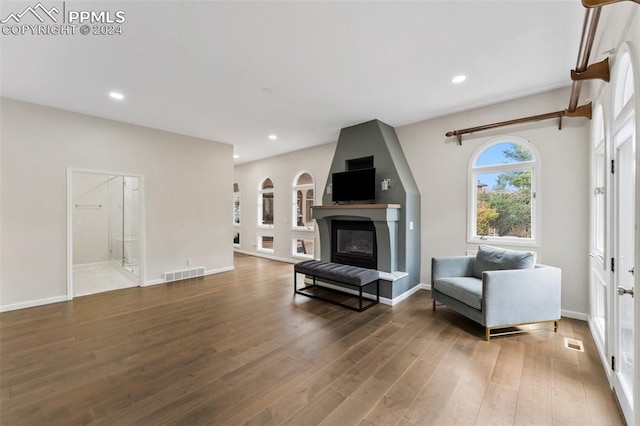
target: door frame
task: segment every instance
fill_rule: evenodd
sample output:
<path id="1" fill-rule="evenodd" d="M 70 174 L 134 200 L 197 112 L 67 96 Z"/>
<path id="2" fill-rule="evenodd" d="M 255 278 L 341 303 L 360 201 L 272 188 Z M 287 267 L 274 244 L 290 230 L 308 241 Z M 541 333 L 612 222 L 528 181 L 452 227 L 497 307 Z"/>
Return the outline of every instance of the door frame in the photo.
<path id="1" fill-rule="evenodd" d="M 139 208 L 138 217 L 140 225 L 139 248 L 139 263 L 138 286 L 144 286 L 146 273 L 145 216 L 144 175 L 136 173 L 130 173 L 118 171 L 114 171 L 67 167 L 66 177 L 67 227 L 66 231 L 67 239 L 67 291 L 66 298 L 68 301 L 74 299 L 73 292 L 73 173 L 81 173 L 96 174 L 109 176 L 138 177 L 138 198 Z"/>
<path id="2" fill-rule="evenodd" d="M 616 50 L 612 70 L 612 75 L 617 77 L 619 60 L 624 54 L 628 54 L 631 64 L 631 70 L 633 74 L 634 90 L 633 102 L 634 116 L 630 118 L 635 123 L 635 128 L 631 135 L 635 141 L 635 180 L 634 185 L 636 222 L 634 233 L 634 262 L 636 266 L 640 265 L 640 225 L 638 217 L 640 210 L 640 63 L 636 54 L 629 42 L 625 41 L 620 44 Z M 631 402 L 631 418 L 624 418 L 630 424 L 640 417 L 640 366 L 638 362 L 640 358 L 640 341 L 638 337 L 640 332 L 640 294 L 633 299 L 634 322 L 634 375 L 633 382 L 634 396 Z M 621 120 L 626 122 L 622 112 L 615 117 L 616 85 L 621 83 L 614 79 L 614 84 L 609 87 L 610 99 L 608 99 L 608 109 L 610 116 L 610 139 L 608 143 L 610 154 L 607 158 L 608 164 L 610 160 L 615 158 L 616 143 L 615 138 L 620 129 L 617 122 Z M 617 355 L 618 348 L 617 333 L 618 318 L 617 301 L 612 300 L 610 304 L 612 311 L 612 323 L 609 329 L 611 338 L 607 338 L 610 342 L 608 356 Z M 611 272 L 610 287 L 611 298 L 617 298 L 616 279 Z M 611 246 L 612 251 L 611 255 L 617 256 L 617 250 L 614 246 L 616 237 L 612 234 L 608 241 Z M 640 281 L 639 274 L 635 273 L 633 279 L 634 289 L 640 290 Z M 611 384 L 615 392 L 616 372 L 611 370 Z M 611 176 L 612 180 L 610 187 L 612 193 L 616 190 L 614 186 L 615 176 Z M 613 211 L 615 200 L 611 199 L 612 217 L 618 214 Z M 612 219 L 610 230 L 614 234 L 616 225 Z"/>
<path id="3" fill-rule="evenodd" d="M 612 351 L 611 336 L 613 329 L 611 301 L 612 301 L 610 265 L 609 261 L 611 250 L 610 244 L 611 236 L 611 199 L 610 195 L 612 191 L 611 176 L 609 168 L 610 148 L 610 130 L 609 121 L 605 115 L 605 110 L 602 101 L 595 103 L 593 120 L 600 119 L 600 128 L 591 127 L 590 150 L 590 188 L 591 192 L 589 206 L 590 214 L 589 257 L 588 261 L 589 269 L 590 304 L 589 325 L 606 375 L 610 386 L 612 386 L 612 371 L 608 360 Z M 604 299 L 604 330 L 595 321 L 596 303 L 597 293 L 602 282 L 605 286 Z M 603 196 L 602 230 L 598 229 L 596 217 L 597 204 L 595 199 L 599 195 Z M 602 167 L 603 179 L 601 188 L 602 192 L 598 192 L 598 167 Z M 602 231 L 602 253 L 599 252 L 596 241 L 598 237 L 598 231 Z M 601 131 L 603 136 L 593 134 L 596 130 Z M 598 158 L 601 152 L 603 158 Z M 598 164 L 599 160 L 603 164 Z"/>
<path id="4" fill-rule="evenodd" d="M 637 136 L 626 129 L 627 123 L 634 118 L 622 114 L 618 119 L 623 122 L 623 126 L 616 126 L 611 138 L 611 159 L 615 161 L 615 173 L 612 180 L 612 206 L 613 210 L 612 219 L 612 257 L 616 263 L 615 269 L 610 272 L 610 282 L 612 298 L 612 342 L 611 355 L 616 357 L 615 369 L 612 373 L 612 384 L 626 421 L 630 424 L 634 424 L 637 412 L 635 408 L 638 397 L 638 338 L 637 320 L 639 304 L 637 300 L 640 294 L 632 299 L 633 306 L 634 358 L 633 362 L 634 374 L 631 381 L 632 400 L 630 401 L 623 397 L 624 390 L 619 375 L 622 358 L 620 351 L 621 337 L 621 330 L 620 305 L 628 295 L 617 295 L 617 287 L 622 285 L 621 281 L 626 268 L 622 266 L 621 237 L 624 231 L 621 227 L 620 219 L 621 205 L 624 198 L 620 196 L 622 187 L 621 178 L 622 162 L 621 149 L 625 144 L 629 144 L 633 161 L 625 164 L 637 165 Z M 637 230 L 637 218 L 634 227 L 635 231 L 631 238 L 633 238 L 634 262 L 637 258 L 638 247 Z M 637 188 L 637 169 L 632 177 L 632 181 L 627 183 L 636 198 Z M 634 273 L 633 282 L 633 289 L 638 289 L 637 280 Z M 633 207 L 638 213 L 636 201 Z"/>

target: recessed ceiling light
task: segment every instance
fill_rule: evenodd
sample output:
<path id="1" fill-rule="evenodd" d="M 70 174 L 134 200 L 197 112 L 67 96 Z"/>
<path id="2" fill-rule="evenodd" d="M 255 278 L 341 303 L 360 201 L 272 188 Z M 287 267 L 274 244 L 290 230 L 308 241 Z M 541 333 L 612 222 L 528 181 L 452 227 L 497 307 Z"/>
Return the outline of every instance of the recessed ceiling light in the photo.
<path id="1" fill-rule="evenodd" d="M 240 156 L 236 154 L 234 154 L 233 157 L 234 159 L 238 159 Z"/>
<path id="2" fill-rule="evenodd" d="M 464 75 L 458 75 L 454 77 L 453 77 L 451 81 L 455 84 L 461 83 L 466 80 L 466 76 Z"/>
<path id="3" fill-rule="evenodd" d="M 271 134 L 268 136 L 270 140 L 275 140 L 277 139 L 277 135 L 273 134 Z"/>
<path id="4" fill-rule="evenodd" d="M 124 99 L 124 95 L 118 92 L 112 91 L 109 94 L 110 97 L 117 100 L 122 100 Z"/>

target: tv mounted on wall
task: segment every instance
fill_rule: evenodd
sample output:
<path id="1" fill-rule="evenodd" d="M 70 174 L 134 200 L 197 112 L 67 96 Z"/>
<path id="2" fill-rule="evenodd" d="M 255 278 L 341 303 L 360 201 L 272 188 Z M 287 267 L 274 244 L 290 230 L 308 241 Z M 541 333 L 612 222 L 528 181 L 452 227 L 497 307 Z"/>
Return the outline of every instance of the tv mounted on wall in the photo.
<path id="1" fill-rule="evenodd" d="M 351 201 L 364 201 L 375 200 L 376 180 L 375 168 L 364 169 L 332 173 L 332 202 Z"/>

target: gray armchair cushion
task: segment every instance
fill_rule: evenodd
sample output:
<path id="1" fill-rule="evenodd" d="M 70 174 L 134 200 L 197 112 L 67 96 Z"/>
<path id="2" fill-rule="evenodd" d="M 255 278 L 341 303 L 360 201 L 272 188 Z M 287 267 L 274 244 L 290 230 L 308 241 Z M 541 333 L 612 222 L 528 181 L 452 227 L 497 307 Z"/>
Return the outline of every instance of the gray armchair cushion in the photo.
<path id="1" fill-rule="evenodd" d="M 436 280 L 433 285 L 435 290 L 461 302 L 475 309 L 480 310 L 482 309 L 482 297 L 483 285 L 482 280 L 472 277 L 448 277 Z"/>
<path id="2" fill-rule="evenodd" d="M 536 253 L 528 251 L 519 251 L 503 249 L 486 245 L 480 245 L 476 257 L 474 267 L 474 276 L 477 278 L 482 278 L 482 273 L 487 271 L 504 270 L 529 269 L 533 269 L 536 263 Z"/>

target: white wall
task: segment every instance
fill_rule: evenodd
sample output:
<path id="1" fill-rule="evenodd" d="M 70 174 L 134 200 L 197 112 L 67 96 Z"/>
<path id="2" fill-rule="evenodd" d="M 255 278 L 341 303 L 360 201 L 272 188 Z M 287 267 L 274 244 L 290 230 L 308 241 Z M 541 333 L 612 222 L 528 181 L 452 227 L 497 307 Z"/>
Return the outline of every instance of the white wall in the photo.
<path id="1" fill-rule="evenodd" d="M 464 136 L 462 146 L 453 138 L 445 138 L 448 131 L 566 109 L 569 101 L 569 89 L 563 89 L 395 128 L 420 190 L 422 201 L 422 252 L 421 279 L 422 283 L 430 283 L 431 261 L 433 256 L 463 255 L 469 250 L 475 250 L 477 245 L 467 243 L 467 185 L 469 160 L 478 147 L 486 141 L 497 136 L 508 135 L 519 136 L 531 142 L 540 153 L 542 164 L 542 190 L 537 193 L 542 204 L 541 245 L 530 249 L 537 251 L 540 262 L 563 268 L 562 310 L 586 314 L 588 303 L 588 178 L 589 152 L 588 119 L 563 119 L 563 130 L 559 131 L 557 120 L 514 126 Z"/>
<path id="2" fill-rule="evenodd" d="M 145 176 L 146 232 L 146 281 L 159 280 L 165 271 L 186 268 L 186 258 L 193 259 L 194 264 L 212 270 L 233 267 L 231 212 L 233 173 L 232 146 L 2 98 L 0 105 L 1 189 L 1 260 L 0 305 L 5 309 L 40 300 L 50 300 L 66 295 L 66 171 L 68 167 L 117 172 L 127 175 L 141 174 Z"/>
<path id="3" fill-rule="evenodd" d="M 241 238 L 240 251 L 265 255 L 256 250 L 258 232 L 270 233 L 271 231 L 257 228 L 258 216 L 258 189 L 263 180 L 268 177 L 272 179 L 275 187 L 274 236 L 274 253 L 266 255 L 283 260 L 294 259 L 292 255 L 292 242 L 293 236 L 309 236 L 316 239 L 316 259 L 320 256 L 317 229 L 312 234 L 292 230 L 293 181 L 302 170 L 311 174 L 315 182 L 315 199 L 317 204 L 322 204 L 322 193 L 324 189 L 330 168 L 336 144 L 331 143 L 236 166 L 234 170 L 235 176 L 235 182 L 239 183 L 241 202 L 241 222 L 240 227 L 233 227 L 240 230 Z M 229 203 L 229 222 L 231 222 L 232 203 Z"/>
<path id="4" fill-rule="evenodd" d="M 74 173 L 73 184 L 73 250 L 73 264 L 100 262 L 109 260 L 109 196 L 108 175 L 104 175 L 84 173 Z"/>

